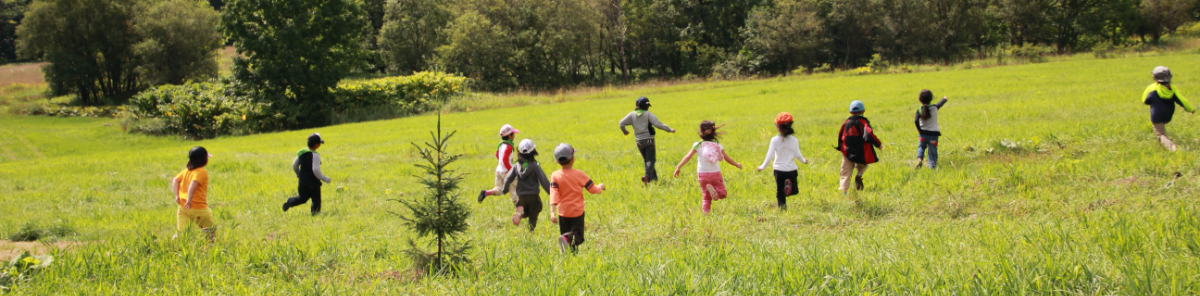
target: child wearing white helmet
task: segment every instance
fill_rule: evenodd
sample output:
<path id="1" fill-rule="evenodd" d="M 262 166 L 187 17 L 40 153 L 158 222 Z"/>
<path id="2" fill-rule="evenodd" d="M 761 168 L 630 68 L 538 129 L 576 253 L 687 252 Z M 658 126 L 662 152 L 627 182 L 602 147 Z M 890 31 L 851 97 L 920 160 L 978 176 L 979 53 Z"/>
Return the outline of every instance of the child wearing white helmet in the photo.
<path id="1" fill-rule="evenodd" d="M 498 164 L 495 170 L 495 180 L 494 187 L 489 190 L 482 190 L 478 197 L 477 202 L 482 203 L 487 196 L 498 195 L 502 194 L 501 190 L 504 185 L 504 180 L 510 170 L 515 163 L 513 138 L 520 131 L 505 123 L 501 128 L 499 132 L 501 140 L 496 149 L 495 155 L 498 160 Z M 515 193 L 510 195 L 512 202 L 516 203 L 518 199 Z"/>
<path id="2" fill-rule="evenodd" d="M 863 175 L 869 164 L 877 162 L 878 158 L 874 150 L 876 148 L 882 149 L 882 144 L 874 134 L 868 119 L 862 116 L 865 112 L 865 105 L 859 100 L 851 102 L 849 110 L 852 115 L 843 124 L 839 132 L 837 150 L 841 151 L 843 155 L 840 173 L 839 190 L 846 194 L 850 186 L 850 177 L 857 168 L 857 174 L 855 178 L 855 188 L 860 191 L 864 189 Z"/>
<path id="3" fill-rule="evenodd" d="M 518 165 L 509 171 L 504 181 L 502 191 L 504 193 L 514 192 L 518 199 L 515 204 L 515 212 L 512 217 L 513 225 L 519 225 L 522 218 L 528 218 L 530 232 L 535 229 L 539 215 L 542 210 L 543 206 L 539 191 L 539 187 L 548 194 L 550 193 L 550 182 L 540 165 L 535 159 L 538 154 L 535 144 L 529 139 L 523 139 L 518 146 Z"/>
<path id="4" fill-rule="evenodd" d="M 1176 105 L 1182 106 L 1184 110 L 1193 114 L 1196 110 L 1190 102 L 1179 94 L 1176 89 L 1172 87 L 1171 83 L 1172 75 L 1168 67 L 1158 66 L 1152 72 L 1155 83 L 1148 86 L 1142 96 L 1143 103 L 1150 106 L 1150 113 L 1151 121 L 1156 137 L 1165 148 L 1172 152 L 1176 152 L 1176 146 L 1170 138 L 1166 135 L 1165 125 L 1172 120 L 1175 110 Z"/>

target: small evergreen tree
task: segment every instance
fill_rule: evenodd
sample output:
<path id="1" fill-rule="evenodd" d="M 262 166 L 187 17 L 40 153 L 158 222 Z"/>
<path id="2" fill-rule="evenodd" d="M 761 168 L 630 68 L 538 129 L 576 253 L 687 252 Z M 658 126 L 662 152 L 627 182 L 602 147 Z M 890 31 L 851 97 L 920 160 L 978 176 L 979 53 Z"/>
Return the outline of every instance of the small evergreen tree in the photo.
<path id="1" fill-rule="evenodd" d="M 449 169 L 449 165 L 459 159 L 462 155 L 447 155 L 447 142 L 456 132 L 443 135 L 439 114 L 436 134 L 431 131 L 432 143 L 426 142 L 423 146 L 412 143 L 426 163 L 414 165 L 425 171 L 423 176 L 414 175 L 426 189 L 426 195 L 415 200 L 396 200 L 410 210 L 407 215 L 399 215 L 405 225 L 417 233 L 417 238 L 409 241 L 410 249 L 405 251 L 413 261 L 414 267 L 423 269 L 430 274 L 445 274 L 458 268 L 467 262 L 467 253 L 471 248 L 469 242 L 460 241 L 457 237 L 468 229 L 466 221 L 470 214 L 469 208 L 461 202 L 456 195 L 462 176 Z M 428 246 L 436 246 L 436 251 L 429 252 L 417 245 L 420 240 L 427 240 Z"/>

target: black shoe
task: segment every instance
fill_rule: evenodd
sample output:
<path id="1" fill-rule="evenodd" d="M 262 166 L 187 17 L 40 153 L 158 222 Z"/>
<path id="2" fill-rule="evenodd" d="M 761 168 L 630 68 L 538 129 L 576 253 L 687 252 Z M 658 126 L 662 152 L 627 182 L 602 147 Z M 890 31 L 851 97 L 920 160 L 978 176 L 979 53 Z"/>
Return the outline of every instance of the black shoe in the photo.
<path id="1" fill-rule="evenodd" d="M 642 176 L 641 178 L 641 182 L 645 185 L 646 185 L 651 182 L 647 176 Z"/>
<path id="2" fill-rule="evenodd" d="M 865 188 L 863 181 L 862 176 L 856 176 L 855 181 L 856 190 L 861 191 Z"/>
<path id="3" fill-rule="evenodd" d="M 287 212 L 288 211 L 290 207 L 286 203 L 282 205 L 282 208 L 283 212 Z"/>
<path id="4" fill-rule="evenodd" d="M 486 197 L 487 191 L 482 189 L 477 199 L 478 204 L 479 203 L 482 203 Z"/>

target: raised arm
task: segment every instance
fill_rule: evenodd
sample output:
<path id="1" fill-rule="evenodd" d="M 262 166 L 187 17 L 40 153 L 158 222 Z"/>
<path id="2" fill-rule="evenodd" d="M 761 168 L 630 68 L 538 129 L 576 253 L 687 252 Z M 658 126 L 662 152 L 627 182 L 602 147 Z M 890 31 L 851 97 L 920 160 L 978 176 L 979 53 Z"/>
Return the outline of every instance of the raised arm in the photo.
<path id="1" fill-rule="evenodd" d="M 331 179 L 323 174 L 320 167 L 321 162 L 319 154 L 312 153 L 313 157 L 312 164 L 312 170 L 315 176 L 326 183 L 331 183 Z"/>
<path id="2" fill-rule="evenodd" d="M 511 186 L 513 182 L 516 179 L 518 172 L 514 169 L 509 170 L 505 177 L 505 179 L 501 191 L 503 194 L 507 194 L 512 189 Z"/>
<path id="3" fill-rule="evenodd" d="M 678 177 L 680 172 L 680 170 L 685 164 L 689 162 L 692 157 L 696 154 L 696 150 L 694 149 L 687 154 L 685 156 L 677 166 L 675 171 L 674 172 L 674 177 Z"/>
<path id="4" fill-rule="evenodd" d="M 296 157 L 293 162 L 292 166 L 293 170 L 297 177 L 298 179 L 300 175 L 300 158 L 298 157 Z"/>
<path id="5" fill-rule="evenodd" d="M 764 159 L 761 165 L 757 167 L 757 170 L 760 171 L 764 170 L 771 160 L 775 153 L 776 148 L 776 141 L 774 136 L 770 142 L 770 143 Z"/>
<path id="6" fill-rule="evenodd" d="M 1180 103 L 1180 105 L 1184 107 L 1185 111 L 1190 112 L 1195 112 L 1195 109 L 1191 102 L 1182 96 L 1182 95 L 1177 89 L 1175 92 L 1175 96 Z"/>
<path id="7" fill-rule="evenodd" d="M 534 172 L 537 175 L 540 185 L 545 191 L 548 195 L 550 192 L 550 183 L 544 172 L 544 171 L 539 168 L 539 169 Z"/>
<path id="8" fill-rule="evenodd" d="M 673 133 L 676 131 L 657 119 L 658 118 L 651 113 L 648 113 L 649 117 L 650 124 L 654 127 L 658 128 L 664 131 L 667 131 Z"/>
<path id="9" fill-rule="evenodd" d="M 180 177 L 176 177 L 171 180 L 170 184 L 170 188 L 173 196 L 176 203 L 180 202 L 179 192 L 179 188 L 181 183 Z"/>
<path id="10" fill-rule="evenodd" d="M 738 169 L 742 169 L 744 167 L 739 163 L 738 163 L 731 158 L 723 149 L 721 152 L 726 162 L 738 168 Z"/>
<path id="11" fill-rule="evenodd" d="M 935 104 L 936 107 L 940 109 L 941 108 L 948 102 L 948 97 L 943 97 L 943 98 L 939 103 Z"/>
<path id="12" fill-rule="evenodd" d="M 630 134 L 629 133 L 626 128 L 628 126 L 632 125 L 634 119 L 635 113 L 631 112 L 625 117 L 619 121 L 619 126 L 622 132 L 626 135 Z"/>

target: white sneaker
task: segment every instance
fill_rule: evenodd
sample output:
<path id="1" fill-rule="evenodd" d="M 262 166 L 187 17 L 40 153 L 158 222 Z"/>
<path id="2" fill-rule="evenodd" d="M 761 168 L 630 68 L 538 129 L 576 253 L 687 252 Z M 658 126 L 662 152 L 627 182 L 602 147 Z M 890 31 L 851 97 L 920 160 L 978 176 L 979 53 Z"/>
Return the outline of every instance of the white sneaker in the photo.
<path id="1" fill-rule="evenodd" d="M 708 184 L 707 186 L 706 184 L 706 189 L 710 195 L 710 196 L 713 200 L 717 200 L 722 199 L 724 198 L 719 196 L 717 190 L 711 185 L 713 184 Z"/>

